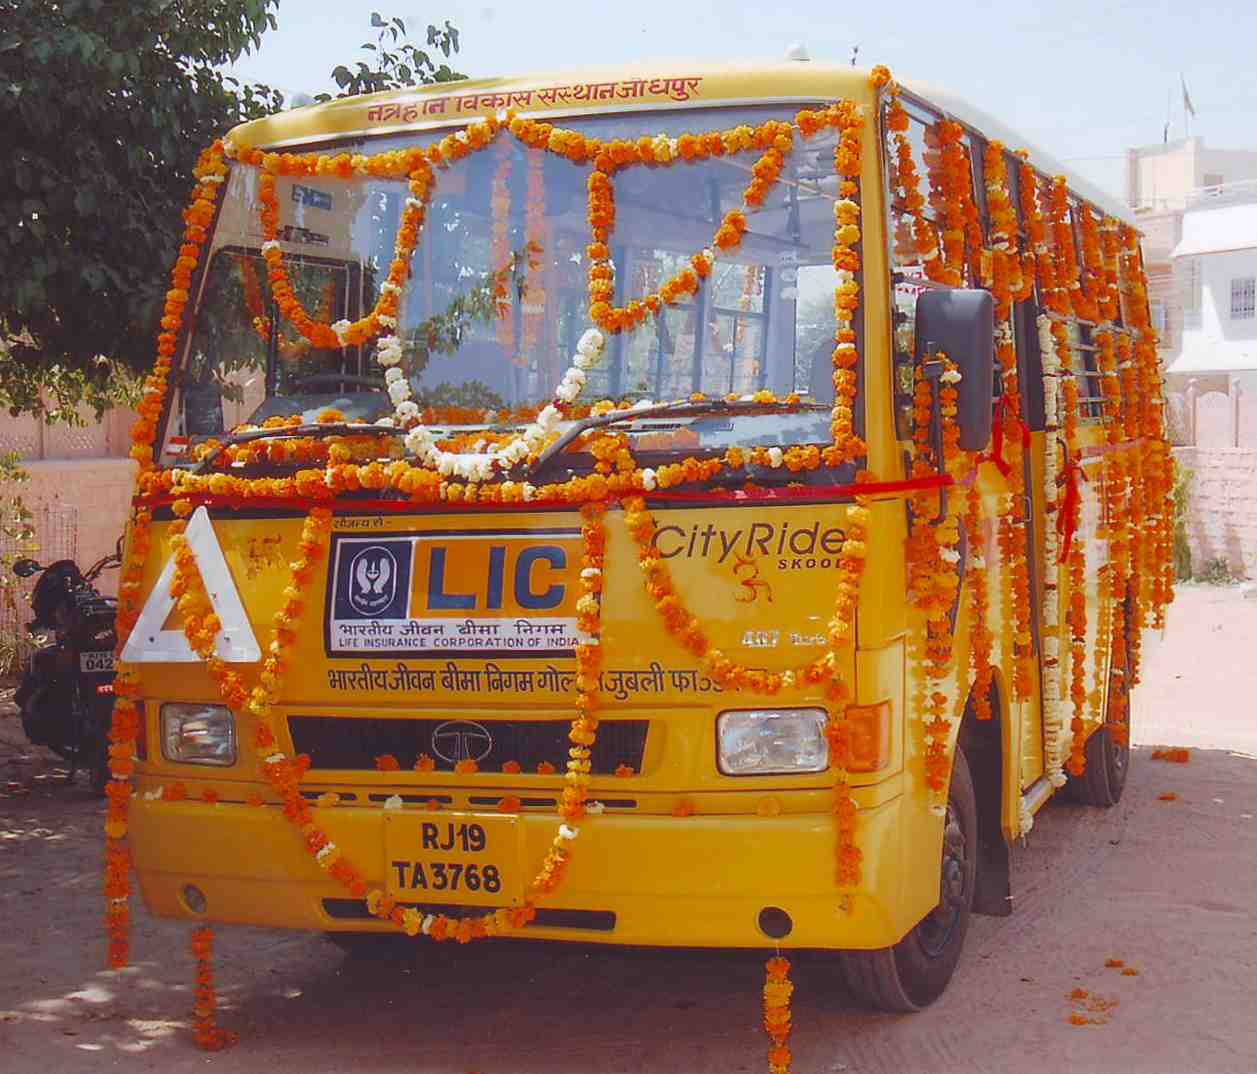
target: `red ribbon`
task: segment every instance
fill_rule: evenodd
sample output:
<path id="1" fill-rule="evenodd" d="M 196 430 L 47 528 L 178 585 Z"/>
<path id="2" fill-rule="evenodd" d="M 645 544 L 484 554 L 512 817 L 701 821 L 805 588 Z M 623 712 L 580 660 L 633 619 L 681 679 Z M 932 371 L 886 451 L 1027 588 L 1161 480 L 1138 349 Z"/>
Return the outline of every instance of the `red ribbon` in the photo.
<path id="1" fill-rule="evenodd" d="M 1081 509 L 1081 482 L 1088 480 L 1079 461 L 1071 461 L 1065 471 L 1065 495 L 1057 519 L 1057 530 L 1063 541 L 1057 562 L 1064 563 L 1069 555 L 1079 522 Z"/>
<path id="2" fill-rule="evenodd" d="M 1011 469 L 1009 462 L 1004 458 L 1004 443 L 1006 432 L 1012 432 L 1014 436 L 1019 432 L 1023 450 L 1029 449 L 1030 431 L 1028 425 L 1012 412 L 1008 404 L 1008 397 L 1002 395 L 997 402 L 994 416 L 991 451 L 981 456 L 979 462 L 988 461 L 994 464 L 999 471 L 1006 479 L 1010 477 Z"/>
<path id="3" fill-rule="evenodd" d="M 957 483 L 949 473 L 896 481 L 867 481 L 841 485 L 708 491 L 658 490 L 645 494 L 648 499 L 698 503 L 731 504 L 754 502 L 843 501 L 858 497 L 900 494 L 905 495 L 953 486 Z M 382 513 L 466 513 L 469 509 L 479 513 L 488 511 L 515 512 L 534 510 L 574 510 L 581 505 L 555 500 L 538 499 L 524 503 L 500 504 L 452 504 L 442 501 L 430 503 L 401 499 L 341 500 L 318 500 L 317 505 L 359 514 Z M 197 506 L 224 507 L 231 509 L 255 509 L 300 511 L 313 505 L 308 501 L 269 497 L 218 496 L 211 494 L 175 495 L 161 494 L 133 499 L 134 505 L 155 508 L 168 506 L 181 497 Z"/>

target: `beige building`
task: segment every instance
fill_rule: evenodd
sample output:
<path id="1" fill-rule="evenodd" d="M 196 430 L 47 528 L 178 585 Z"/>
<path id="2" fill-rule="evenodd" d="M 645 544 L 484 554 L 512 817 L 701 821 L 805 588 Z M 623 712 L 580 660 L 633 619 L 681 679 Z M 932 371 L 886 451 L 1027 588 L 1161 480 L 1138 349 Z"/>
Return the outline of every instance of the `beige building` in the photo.
<path id="1" fill-rule="evenodd" d="M 1191 276 L 1192 266 L 1184 263 L 1176 276 L 1171 257 L 1183 238 L 1183 217 L 1189 206 L 1199 206 L 1238 182 L 1257 181 L 1257 150 L 1228 150 L 1208 148 L 1200 136 L 1162 144 L 1127 150 L 1127 203 L 1134 209 L 1145 234 L 1143 246 L 1150 287 L 1153 321 L 1161 337 L 1160 353 L 1167 366 L 1182 349 L 1185 315 L 1200 287 L 1200 280 Z"/>

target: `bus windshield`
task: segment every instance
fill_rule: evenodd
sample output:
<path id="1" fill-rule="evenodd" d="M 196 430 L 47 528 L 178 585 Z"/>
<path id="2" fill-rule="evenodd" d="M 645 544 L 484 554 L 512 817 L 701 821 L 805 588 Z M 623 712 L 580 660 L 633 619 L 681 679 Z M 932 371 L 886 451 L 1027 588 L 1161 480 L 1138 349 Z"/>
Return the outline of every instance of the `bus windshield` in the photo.
<path id="1" fill-rule="evenodd" d="M 550 399 L 589 320 L 587 186 L 590 168 L 507 138 L 440 172 L 398 316 L 404 371 L 429 424 L 470 427 L 523 422 Z M 796 149 L 737 252 L 720 256 L 700 293 L 610 341 L 601 364 L 591 371 L 582 401 L 669 401 L 701 392 L 712 397 L 799 393 L 805 405 L 793 412 L 634 423 L 627 431 L 659 450 L 828 442 L 836 274 L 831 263 L 834 200 L 833 135 L 829 132 Z M 276 312 L 262 256 L 257 171 L 236 167 L 227 184 L 182 383 L 186 431 L 193 436 L 280 414 L 309 419 L 332 406 L 353 419 L 374 420 L 392 411 L 372 346 L 320 352 Z M 306 311 L 326 324 L 371 310 L 387 274 L 407 189 L 402 179 L 279 178 L 279 233 L 290 279 Z M 631 168 L 615 177 L 617 212 L 612 244 L 618 302 L 648 294 L 709 244 L 725 212 L 739 206 L 758 152 L 750 151 L 672 168 Z M 565 118 L 564 124 L 603 140 L 712 130 L 792 118 L 797 108 L 759 106 Z M 440 140 L 446 129 L 340 144 L 336 151 L 376 153 Z"/>

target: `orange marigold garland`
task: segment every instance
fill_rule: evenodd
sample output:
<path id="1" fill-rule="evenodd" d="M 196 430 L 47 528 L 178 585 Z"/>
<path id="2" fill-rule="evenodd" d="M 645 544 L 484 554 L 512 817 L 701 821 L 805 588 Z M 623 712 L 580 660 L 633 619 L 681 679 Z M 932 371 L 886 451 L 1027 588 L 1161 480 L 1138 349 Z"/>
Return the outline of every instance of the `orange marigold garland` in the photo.
<path id="1" fill-rule="evenodd" d="M 950 616 L 959 589 L 959 520 L 953 515 L 941 516 L 941 492 L 927 489 L 912 496 L 912 524 L 907 544 L 909 601 L 924 617 L 925 630 L 921 642 L 921 704 L 925 741 L 925 782 L 933 794 L 932 810 L 944 809 L 950 775 L 951 702 L 944 683 L 952 666 L 953 644 Z M 914 392 L 914 448 L 912 476 L 925 477 L 936 472 L 938 464 L 931 441 L 934 389 L 930 379 L 918 374 Z M 944 366 L 939 380 L 939 407 L 942 419 L 944 467 L 949 470 L 958 463 L 957 388 L 960 375 L 955 363 L 942 354 L 933 357 Z"/>
<path id="2" fill-rule="evenodd" d="M 137 407 L 138 418 L 131 431 L 132 447 L 129 454 L 137 461 L 141 473 L 151 470 L 154 463 L 154 440 L 164 401 L 168 380 L 192 285 L 192 276 L 199 264 L 202 250 L 215 214 L 215 205 L 227 174 L 224 143 L 216 140 L 199 158 L 193 174 L 197 180 L 189 206 L 184 212 L 185 231 L 171 278 L 172 285 L 166 294 L 154 368 L 144 382 L 141 400 Z"/>
<path id="3" fill-rule="evenodd" d="M 830 764 L 834 774 L 834 795 L 832 808 L 836 829 L 836 881 L 839 887 L 857 887 L 861 881 L 863 855 L 856 842 L 857 808 L 849 785 L 849 772 L 853 756 L 852 734 L 846 711 L 851 700 L 849 685 L 834 674 L 825 687 L 830 705 L 826 729 Z M 842 645 L 854 645 L 854 628 L 859 596 L 859 581 L 863 573 L 868 535 L 869 510 L 863 498 L 857 498 L 857 503 L 847 511 L 847 535 L 839 555 L 840 572 L 836 605 L 829 633 L 832 665 L 836 670 Z"/>
<path id="4" fill-rule="evenodd" d="M 268 343 L 273 329 L 271 319 L 265 312 L 260 282 L 252 257 L 243 254 L 236 256 L 244 301 L 252 317 L 251 324 L 255 334 L 263 344 Z M 280 333 L 277 342 L 277 350 L 281 359 L 290 362 L 298 362 L 312 350 L 311 342 L 303 338 L 292 339 Z M 334 306 L 338 285 L 336 280 L 332 279 L 324 286 L 318 318 L 325 320 L 330 318 Z"/>
<path id="5" fill-rule="evenodd" d="M 196 975 L 194 1015 L 194 1038 L 199 1047 L 207 1051 L 220 1051 L 238 1042 L 239 1036 L 217 1026 L 217 998 L 214 985 L 212 961 L 214 930 L 208 926 L 201 926 L 194 929 L 191 936 L 191 950 L 196 961 Z"/>
<path id="6" fill-rule="evenodd" d="M 990 279 L 984 281 L 991 291 L 995 302 L 997 323 L 1005 321 L 1011 316 L 1011 304 L 1014 297 L 1020 300 L 1026 298 L 1022 264 L 1019 252 L 1019 224 L 1016 210 L 1013 205 L 1008 185 L 1006 149 L 1002 142 L 996 140 L 988 143 L 984 153 L 983 164 L 991 238 L 991 268 Z"/>
<path id="7" fill-rule="evenodd" d="M 1028 298 L 1033 291 L 1034 275 L 1033 259 L 1023 264 L 1017 256 L 1017 222 L 1007 184 L 1007 168 L 1002 145 L 997 142 L 990 144 L 985 158 L 988 198 L 992 222 L 992 269 L 990 285 L 995 307 L 995 340 L 1001 387 L 991 458 L 1009 484 L 999 515 L 997 533 L 1000 556 L 1002 639 L 1003 658 L 1012 664 L 1012 699 L 1022 701 L 1031 697 L 1034 668 L 1033 638 L 1030 621 L 1031 601 L 1023 450 L 1026 428 L 1021 408 L 1021 392 L 1012 319 L 1013 301 Z M 1023 215 L 1027 218 L 1028 245 L 1042 240 L 1043 224 L 1037 217 L 1037 202 L 1026 205 L 1025 165 L 1022 172 Z"/>
<path id="8" fill-rule="evenodd" d="M 984 552 L 984 542 L 982 526 L 982 499 L 976 479 L 966 493 L 965 531 L 968 556 L 967 581 L 970 596 L 969 617 L 970 622 L 969 643 L 972 678 L 971 694 L 976 718 L 983 721 L 992 719 L 992 709 L 990 700 L 994 671 L 991 661 L 994 639 L 988 623 L 989 612 L 988 573 Z"/>
<path id="9" fill-rule="evenodd" d="M 130 853 L 128 837 L 129 804 L 134 790 L 130 780 L 134 772 L 136 747 L 140 731 L 141 713 L 137 703 L 140 695 L 139 677 L 130 665 L 118 662 L 114 686 L 115 700 L 109 736 L 108 756 L 111 779 L 106 788 L 108 803 L 105 826 L 105 870 L 103 892 L 106 902 L 107 963 L 113 969 L 124 968 L 129 963 L 130 906 Z M 151 547 L 151 516 L 147 510 L 137 508 L 132 517 L 125 561 L 122 566 L 116 627 L 118 642 L 115 652 L 120 655 L 137 621 L 143 568 Z"/>
<path id="10" fill-rule="evenodd" d="M 908 134 L 910 119 L 900 100 L 899 87 L 892 79 L 889 84 L 889 96 L 886 107 L 886 128 L 890 131 L 894 149 L 894 158 L 891 164 L 891 190 L 897 219 L 894 235 L 895 259 L 902 264 L 911 264 L 919 258 L 926 277 L 935 282 L 943 282 L 945 268 L 941 257 L 937 231 L 924 212 L 926 201 L 920 190 L 920 180 Z"/>
<path id="11" fill-rule="evenodd" d="M 601 656 L 599 637 L 601 577 L 605 544 L 602 521 L 605 505 L 591 502 L 582 508 L 586 566 L 582 572 L 583 595 L 578 603 L 579 626 L 585 637 L 577 649 L 576 712 L 571 731 L 572 743 L 560 813 L 564 819 L 522 906 L 495 911 L 475 919 L 459 919 L 402 908 L 381 890 L 370 890 L 363 877 L 322 830 L 298 787 L 309 759 L 287 757 L 278 746 L 272 706 L 280 699 L 287 658 L 305 607 L 303 592 L 310 582 L 315 564 L 326 555 L 332 516 L 326 508 L 313 508 L 304 526 L 285 601 L 273 620 L 276 640 L 263 664 L 258 685 L 247 693 L 247 709 L 256 720 L 255 743 L 263 757 L 262 772 L 283 803 L 284 816 L 299 829 L 317 864 L 355 897 L 365 899 L 368 910 L 411 935 L 425 934 L 436 940 L 452 939 L 462 943 L 497 935 L 525 924 L 534 915 L 535 900 L 559 886 L 570 858 L 570 844 L 580 832 L 576 822 L 584 816 L 592 747 L 596 733 Z M 183 627 L 193 647 L 213 645 L 211 626 L 196 590 L 194 563 L 185 575 L 182 599 L 190 597 Z M 243 689 L 236 672 L 227 669 L 217 678 L 220 691 L 233 709 Z"/>
<path id="12" fill-rule="evenodd" d="M 856 274 L 861 264 L 856 247 L 861 237 L 860 226 L 859 177 L 861 166 L 861 123 L 857 115 L 841 126 L 835 149 L 835 169 L 840 177 L 839 200 L 835 202 L 835 234 L 832 257 L 837 279 L 834 301 L 836 326 L 833 356 L 835 398 L 831 419 L 832 444 L 822 454 L 828 467 L 856 461 L 866 453 L 865 445 L 855 434 L 854 404 L 858 379 L 856 371 L 858 360 L 854 319 L 860 307 L 860 292 Z"/>
<path id="13" fill-rule="evenodd" d="M 316 348 L 333 350 L 366 343 L 378 336 L 383 328 L 396 326 L 401 293 L 410 274 L 410 263 L 426 213 L 426 206 L 433 189 L 432 168 L 419 149 L 403 151 L 409 169 L 407 176 L 412 196 L 406 199 L 396 239 L 394 257 L 374 308 L 368 315 L 354 322 L 342 321 L 332 325 L 316 320 L 304 309 L 287 275 L 282 248 L 278 240 L 279 208 L 276 187 L 276 175 L 305 175 L 318 166 L 308 157 L 273 154 L 264 155 L 259 183 L 259 201 L 263 235 L 262 253 L 267 263 L 273 298 L 281 314 Z M 275 158 L 274 167 L 268 167 L 268 158 Z"/>
<path id="14" fill-rule="evenodd" d="M 1069 203 L 1067 181 L 1064 176 L 1054 176 L 1048 188 L 1048 213 L 1051 226 L 1050 232 L 1055 253 L 1054 266 L 1058 291 L 1064 292 L 1065 298 L 1054 311 L 1064 315 L 1073 314 L 1080 317 L 1086 317 L 1087 305 L 1081 291 L 1080 276 L 1071 221 L 1071 208 Z"/>
<path id="15" fill-rule="evenodd" d="M 1065 538 L 1062 550 L 1069 585 L 1066 621 L 1069 639 L 1070 695 L 1073 711 L 1070 725 L 1072 740 L 1068 769 L 1071 776 L 1080 777 L 1085 770 L 1086 718 L 1087 693 L 1086 682 L 1087 595 L 1086 586 L 1086 542 L 1077 535 L 1081 505 L 1079 484 L 1085 479 L 1079 458 L 1081 447 L 1078 433 L 1079 419 L 1079 386 L 1076 376 L 1062 377 L 1061 386 L 1064 403 L 1064 439 L 1069 452 L 1070 462 L 1065 472 L 1065 497 L 1058 519 Z"/>
<path id="16" fill-rule="evenodd" d="M 1095 322 L 1111 319 L 1105 312 L 1106 283 L 1100 223 L 1095 214 L 1089 207 L 1079 204 L 1074 207 L 1082 242 L 1081 257 L 1081 311 L 1075 311 L 1084 319 Z"/>
<path id="17" fill-rule="evenodd" d="M 792 1029 L 791 998 L 794 987 L 789 977 L 790 964 L 788 960 L 779 956 L 768 960 L 766 964 L 766 978 L 763 990 L 764 1029 L 772 1042 L 768 1055 L 770 1074 L 791 1074 L 792 1055 L 787 1043 Z"/>

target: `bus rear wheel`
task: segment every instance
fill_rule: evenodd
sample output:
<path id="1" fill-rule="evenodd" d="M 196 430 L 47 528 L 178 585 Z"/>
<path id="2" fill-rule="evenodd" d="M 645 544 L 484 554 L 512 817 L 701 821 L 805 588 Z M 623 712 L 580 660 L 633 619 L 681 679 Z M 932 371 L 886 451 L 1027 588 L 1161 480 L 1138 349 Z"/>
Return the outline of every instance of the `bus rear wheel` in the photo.
<path id="1" fill-rule="evenodd" d="M 1102 808 L 1109 808 L 1117 804 L 1121 797 L 1126 783 L 1129 765 L 1130 667 L 1111 670 L 1110 686 L 1105 723 L 1092 733 L 1085 745 L 1085 769 L 1080 777 L 1071 776 L 1066 787 L 1069 797 L 1079 803 Z"/>
<path id="2" fill-rule="evenodd" d="M 940 874 L 940 903 L 893 947 L 870 951 L 845 951 L 838 954 L 851 996 L 866 1006 L 893 1012 L 916 1012 L 933 1002 L 946 988 L 958 964 L 969 924 L 976 885 L 978 851 L 977 801 L 964 752 L 956 750 L 944 824 Z"/>

